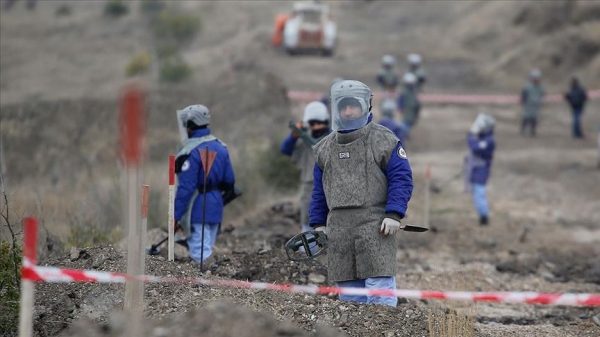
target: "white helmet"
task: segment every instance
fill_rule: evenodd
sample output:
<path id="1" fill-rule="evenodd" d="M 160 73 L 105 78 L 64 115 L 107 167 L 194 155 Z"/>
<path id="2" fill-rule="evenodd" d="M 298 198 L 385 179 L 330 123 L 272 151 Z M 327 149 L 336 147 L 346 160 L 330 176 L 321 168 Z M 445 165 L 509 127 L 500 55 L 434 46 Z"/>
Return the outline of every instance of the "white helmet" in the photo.
<path id="1" fill-rule="evenodd" d="M 422 58 L 419 54 L 413 53 L 412 53 L 407 56 L 407 60 L 409 64 L 416 65 L 421 64 L 422 60 Z"/>
<path id="2" fill-rule="evenodd" d="M 535 68 L 536 69 L 531 70 L 529 74 L 529 77 L 532 79 L 540 79 L 542 75 L 542 73 L 539 69 Z"/>
<path id="3" fill-rule="evenodd" d="M 391 67 L 395 65 L 396 61 L 395 57 L 391 55 L 387 54 L 383 56 L 381 61 L 382 65 Z"/>
<path id="4" fill-rule="evenodd" d="M 324 122 L 329 122 L 329 117 L 328 110 L 325 104 L 319 101 L 313 101 L 306 106 L 304 110 L 303 118 L 303 122 L 306 126 L 310 120 L 314 120 Z"/>
<path id="5" fill-rule="evenodd" d="M 495 119 L 491 116 L 487 114 L 483 113 L 479 113 L 472 125 L 469 131 L 473 134 L 478 134 L 491 131 L 494 127 L 495 123 Z"/>
<path id="6" fill-rule="evenodd" d="M 403 82 L 406 84 L 411 85 L 417 83 L 417 79 L 416 75 L 411 72 L 408 72 L 404 74 L 403 78 Z"/>

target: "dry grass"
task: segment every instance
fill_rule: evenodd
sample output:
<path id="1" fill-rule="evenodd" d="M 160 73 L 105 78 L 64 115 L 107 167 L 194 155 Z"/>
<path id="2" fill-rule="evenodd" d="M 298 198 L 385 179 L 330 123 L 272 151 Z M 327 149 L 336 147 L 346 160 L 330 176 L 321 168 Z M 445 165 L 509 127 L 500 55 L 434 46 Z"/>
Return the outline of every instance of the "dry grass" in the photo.
<path id="1" fill-rule="evenodd" d="M 435 306 L 429 310 L 427 320 L 428 318 L 428 328 L 430 337 L 471 337 L 475 336 L 475 319 L 474 310 L 471 308 L 461 309 L 447 308 Z"/>

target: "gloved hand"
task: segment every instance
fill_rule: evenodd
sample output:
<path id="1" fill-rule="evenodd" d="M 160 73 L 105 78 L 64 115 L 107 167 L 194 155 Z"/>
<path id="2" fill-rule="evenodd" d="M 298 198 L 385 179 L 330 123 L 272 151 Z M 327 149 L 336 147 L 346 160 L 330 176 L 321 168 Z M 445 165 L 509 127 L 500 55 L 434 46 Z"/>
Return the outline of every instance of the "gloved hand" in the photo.
<path id="1" fill-rule="evenodd" d="M 315 231 L 319 231 L 327 233 L 326 232 L 326 226 L 318 226 L 320 227 L 315 227 Z"/>
<path id="2" fill-rule="evenodd" d="M 384 218 L 381 225 L 380 232 L 385 235 L 394 235 L 399 229 L 404 227 L 400 222 L 391 218 L 385 217 L 387 218 Z"/>

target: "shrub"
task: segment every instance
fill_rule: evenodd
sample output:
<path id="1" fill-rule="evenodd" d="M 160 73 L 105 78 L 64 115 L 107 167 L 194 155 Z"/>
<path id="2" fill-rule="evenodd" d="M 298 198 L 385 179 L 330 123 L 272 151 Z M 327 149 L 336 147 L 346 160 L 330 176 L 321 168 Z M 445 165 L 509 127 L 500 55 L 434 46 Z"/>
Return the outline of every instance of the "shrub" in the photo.
<path id="1" fill-rule="evenodd" d="M 281 154 L 276 144 L 273 144 L 271 147 L 259 154 L 259 170 L 262 174 L 264 180 L 277 191 L 290 191 L 298 188 L 300 172 L 288 157 Z"/>
<path id="2" fill-rule="evenodd" d="M 17 334 L 19 307 L 19 274 L 15 275 L 15 265 L 20 267 L 21 253 L 17 246 L 16 257 L 13 251 L 11 244 L 5 241 L 0 241 L 0 296 L 2 299 L 0 302 L 0 330 L 8 336 Z"/>
<path id="3" fill-rule="evenodd" d="M 147 52 L 142 52 L 135 55 L 130 61 L 126 67 L 126 76 L 132 76 L 148 72 L 151 65 L 151 55 Z"/>
<path id="4" fill-rule="evenodd" d="M 191 67 L 179 56 L 175 56 L 168 58 L 162 62 L 160 72 L 160 80 L 167 82 L 180 82 L 186 79 L 191 75 L 192 71 Z"/>
<path id="5" fill-rule="evenodd" d="M 56 9 L 55 14 L 57 16 L 70 16 L 72 13 L 72 8 L 68 5 L 63 4 Z"/>
<path id="6" fill-rule="evenodd" d="M 176 40 L 178 43 L 186 42 L 192 39 L 200 29 L 200 21 L 198 17 L 192 15 L 170 11 L 162 11 L 154 24 L 155 33 L 158 37 L 163 38 Z"/>
<path id="7" fill-rule="evenodd" d="M 109 0 L 106 4 L 104 10 L 105 15 L 112 17 L 120 17 L 129 13 L 129 7 L 121 0 Z"/>

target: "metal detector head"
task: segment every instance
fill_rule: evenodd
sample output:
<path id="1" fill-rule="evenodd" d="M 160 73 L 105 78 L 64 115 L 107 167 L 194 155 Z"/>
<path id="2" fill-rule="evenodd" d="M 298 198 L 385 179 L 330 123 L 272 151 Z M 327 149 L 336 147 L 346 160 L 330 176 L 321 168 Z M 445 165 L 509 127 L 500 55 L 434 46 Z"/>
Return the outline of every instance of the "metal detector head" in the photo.
<path id="1" fill-rule="evenodd" d="M 289 259 L 293 261 L 304 261 L 312 259 L 325 253 L 327 246 L 327 235 L 321 231 L 308 231 L 296 235 L 286 242 L 285 247 L 286 253 Z"/>

